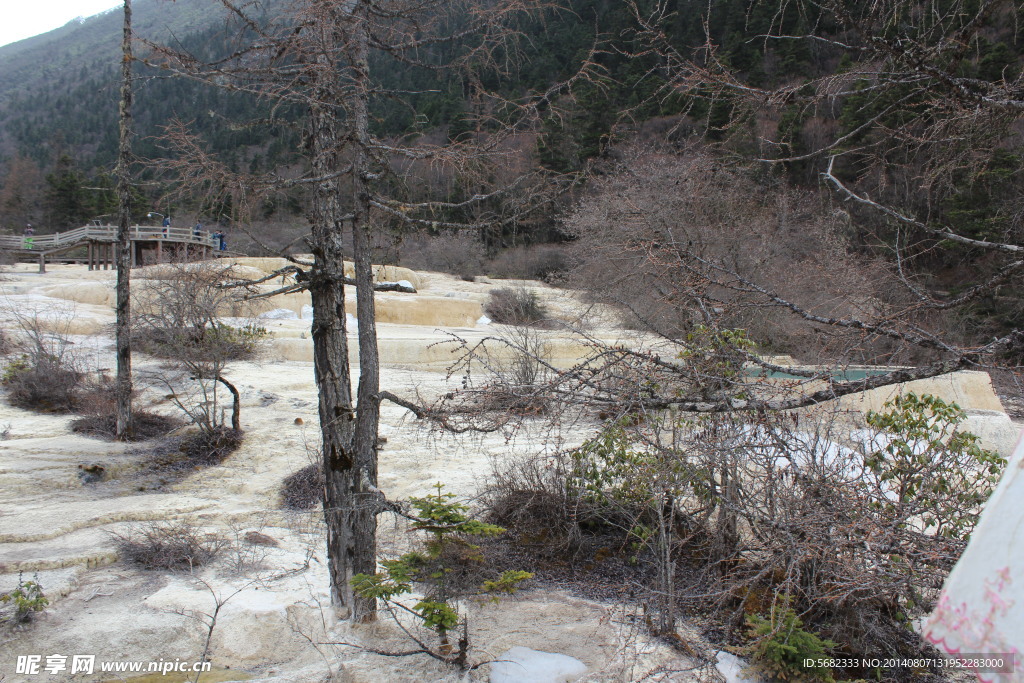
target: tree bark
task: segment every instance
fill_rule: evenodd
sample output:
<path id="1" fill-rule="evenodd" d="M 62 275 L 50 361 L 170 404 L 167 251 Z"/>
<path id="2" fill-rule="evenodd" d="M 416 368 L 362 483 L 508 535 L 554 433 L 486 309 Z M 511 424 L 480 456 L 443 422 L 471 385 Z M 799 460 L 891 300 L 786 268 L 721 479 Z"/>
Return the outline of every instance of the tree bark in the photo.
<path id="1" fill-rule="evenodd" d="M 362 606 L 357 600 L 351 585 L 351 576 L 365 570 L 363 558 L 368 555 L 374 558 L 369 573 L 375 573 L 375 539 L 371 537 L 369 547 L 361 547 L 365 534 L 360 533 L 359 496 L 361 480 L 354 448 L 355 412 L 353 406 L 347 339 L 342 210 L 337 172 L 341 165 L 338 126 L 340 103 L 335 70 L 325 49 L 317 55 L 312 66 L 315 91 L 310 108 L 307 136 L 312 174 L 325 179 L 315 185 L 311 200 L 311 244 L 314 256 L 309 282 L 313 315 L 311 331 L 315 377 L 318 388 L 322 454 L 325 479 L 324 511 L 327 534 L 327 554 L 332 604 L 340 618 L 359 619 Z M 325 40 L 334 45 L 343 40 L 339 24 L 333 22 L 324 28 Z"/>
<path id="2" fill-rule="evenodd" d="M 240 417 L 240 395 L 236 387 L 229 381 L 219 374 L 216 379 L 227 388 L 232 395 L 233 400 L 232 409 L 232 429 L 236 432 L 241 432 Z"/>
<path id="3" fill-rule="evenodd" d="M 133 101 L 131 66 L 133 61 L 131 20 L 132 16 L 131 0 L 124 0 L 124 16 L 122 50 L 122 78 L 119 108 L 119 144 L 116 171 L 119 208 L 117 242 L 116 325 L 116 439 L 129 440 L 133 437 L 132 384 L 130 333 L 130 284 L 131 250 L 130 230 L 131 186 L 130 182 L 132 105 Z"/>
<path id="4" fill-rule="evenodd" d="M 502 41 L 490 32 L 524 7 L 513 1 L 507 7 L 465 12 L 438 0 L 421 3 L 379 2 L 372 0 L 310 0 L 292 4 L 293 14 L 229 58 L 211 65 L 169 48 L 161 48 L 176 72 L 216 85 L 257 94 L 289 105 L 301 102 L 307 111 L 303 140 L 309 168 L 303 179 L 281 178 L 267 186 L 276 190 L 300 183 L 311 188 L 309 215 L 314 264 L 295 286 L 282 287 L 281 291 L 309 290 L 313 307 L 312 335 L 314 371 L 318 389 L 323 467 L 326 478 L 324 504 L 332 601 L 339 615 L 358 621 L 373 619 L 376 601 L 355 596 L 350 583 L 354 573 L 376 574 L 376 516 L 389 505 L 377 487 L 377 433 L 381 395 L 375 317 L 371 239 L 378 214 L 417 228 L 438 227 L 434 209 L 459 206 L 443 201 L 412 204 L 413 216 L 398 210 L 378 192 L 388 188 L 397 159 L 449 162 L 471 158 L 461 143 L 451 158 L 429 144 L 407 149 L 372 137 L 369 98 L 387 97 L 387 86 L 371 82 L 370 53 L 390 54 L 399 63 L 430 71 L 436 69 L 431 46 L 458 44 L 471 30 L 461 25 L 465 14 L 484 36 L 483 45 L 471 45 L 464 56 L 458 48 L 448 67 L 460 72 L 488 62 Z M 223 183 L 210 175 L 206 150 L 187 132 L 169 136 L 183 153 L 183 161 L 168 161 L 168 168 L 184 170 L 185 185 L 198 192 Z M 360 383 L 353 391 L 347 344 L 345 285 L 356 286 Z M 343 230 L 352 229 L 355 277 L 344 278 Z M 242 7 L 227 3 L 243 26 L 256 27 Z M 242 194 L 267 192 L 239 178 L 237 189 Z M 418 193 L 401 189 L 396 195 L 403 200 Z M 442 223 L 442 227 L 469 227 L 476 224 Z M 391 284 L 391 291 L 411 291 L 409 287 Z M 489 200 L 475 197 L 467 205 Z"/>
<path id="5" fill-rule="evenodd" d="M 358 498 L 364 502 L 355 511 L 353 531 L 356 545 L 355 573 L 376 574 L 376 519 L 379 511 L 375 494 L 378 474 L 376 445 L 379 425 L 379 357 L 377 343 L 369 216 L 371 199 L 368 177 L 372 169 L 368 151 L 370 143 L 368 38 L 364 19 L 359 12 L 350 17 L 352 24 L 351 44 L 352 48 L 353 87 L 346 108 L 351 112 L 355 142 L 352 182 L 353 215 L 352 226 L 357 307 L 359 362 L 359 375 L 354 447 L 359 479 Z M 357 596 L 354 618 L 359 621 L 373 620 L 376 609 L 376 600 Z"/>

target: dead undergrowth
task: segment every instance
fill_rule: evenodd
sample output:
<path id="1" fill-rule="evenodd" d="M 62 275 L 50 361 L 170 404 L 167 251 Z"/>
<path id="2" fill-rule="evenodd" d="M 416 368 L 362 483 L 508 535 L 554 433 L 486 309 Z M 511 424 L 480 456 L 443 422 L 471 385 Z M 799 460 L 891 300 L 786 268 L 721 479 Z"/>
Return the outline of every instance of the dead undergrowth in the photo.
<path id="1" fill-rule="evenodd" d="M 194 568 L 210 563 L 225 546 L 225 540 L 216 535 L 207 533 L 190 520 L 175 520 L 175 521 L 139 524 L 130 527 L 123 532 L 110 532 L 121 560 L 148 570 L 190 571 Z"/>

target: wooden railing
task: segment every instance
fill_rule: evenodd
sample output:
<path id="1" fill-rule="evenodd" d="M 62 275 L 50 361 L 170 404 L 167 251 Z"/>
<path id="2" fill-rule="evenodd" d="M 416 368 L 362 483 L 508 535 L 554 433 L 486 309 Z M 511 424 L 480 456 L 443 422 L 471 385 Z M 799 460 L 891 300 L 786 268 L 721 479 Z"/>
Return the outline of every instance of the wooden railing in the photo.
<path id="1" fill-rule="evenodd" d="M 111 225 L 91 224 L 86 226 L 55 234 L 28 236 L 0 236 L 0 249 L 40 252 L 45 252 L 90 241 L 105 242 L 115 242 L 117 238 L 117 226 Z M 141 240 L 165 240 L 169 242 L 197 244 L 215 249 L 219 249 L 219 240 L 215 239 L 210 231 L 200 230 L 197 236 L 193 228 L 146 226 L 135 225 L 129 229 L 129 237 L 132 241 Z"/>

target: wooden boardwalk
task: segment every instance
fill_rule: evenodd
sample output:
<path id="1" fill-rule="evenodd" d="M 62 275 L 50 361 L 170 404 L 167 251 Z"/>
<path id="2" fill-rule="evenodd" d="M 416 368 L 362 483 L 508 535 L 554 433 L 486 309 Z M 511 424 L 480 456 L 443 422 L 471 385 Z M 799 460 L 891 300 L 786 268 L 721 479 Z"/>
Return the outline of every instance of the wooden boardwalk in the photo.
<path id="1" fill-rule="evenodd" d="M 47 261 L 79 249 L 84 252 L 77 260 L 87 262 L 90 270 L 116 268 L 117 226 L 95 222 L 88 225 L 60 233 L 31 236 L 0 236 L 0 249 L 13 255 L 16 260 L 39 261 L 39 272 L 44 273 Z M 132 267 L 170 261 L 197 260 L 237 254 L 220 250 L 219 240 L 210 231 L 202 230 L 196 233 L 193 228 L 183 228 L 135 225 L 130 228 Z"/>

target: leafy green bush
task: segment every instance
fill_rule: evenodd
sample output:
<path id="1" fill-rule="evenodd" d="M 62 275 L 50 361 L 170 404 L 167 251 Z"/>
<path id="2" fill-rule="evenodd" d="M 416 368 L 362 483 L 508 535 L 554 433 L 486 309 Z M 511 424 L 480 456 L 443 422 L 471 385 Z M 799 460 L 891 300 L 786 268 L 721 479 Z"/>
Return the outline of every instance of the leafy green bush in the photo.
<path id="1" fill-rule="evenodd" d="M 742 397 L 735 392 L 736 384 L 741 381 L 747 355 L 755 350 L 756 344 L 748 338 L 745 329 L 719 329 L 703 325 L 695 325 L 685 333 L 683 347 L 679 353 L 682 375 L 690 386 L 687 393 L 697 395 L 706 400 L 711 400 L 725 396 Z"/>
<path id="2" fill-rule="evenodd" d="M 1006 465 L 1006 460 L 995 453 L 981 448 L 979 436 L 959 430 L 959 426 L 966 418 L 966 413 L 955 404 L 948 404 L 938 397 L 910 393 L 887 402 L 883 412 L 868 412 L 867 423 L 890 437 L 887 444 L 867 454 L 864 465 L 886 486 L 889 496 L 876 496 L 870 505 L 882 515 L 900 517 L 903 510 L 923 500 L 928 504 L 920 519 L 924 531 L 955 539 L 966 539 L 976 524 L 982 507 Z"/>
<path id="3" fill-rule="evenodd" d="M 749 629 L 746 634 L 750 641 L 745 647 L 737 648 L 737 652 L 749 656 L 753 660 L 751 668 L 760 674 L 785 681 L 817 681 L 834 682 L 831 669 L 815 662 L 829 656 L 829 652 L 837 647 L 836 643 L 821 638 L 816 634 L 805 629 L 802 621 L 790 605 L 791 601 L 788 596 L 773 604 L 767 616 L 749 615 L 746 620 Z"/>
<path id="4" fill-rule="evenodd" d="M 33 581 L 24 581 L 20 573 L 17 587 L 11 591 L 0 595 L 0 602 L 13 605 L 13 614 L 6 619 L 16 624 L 24 623 L 30 620 L 35 612 L 42 611 L 49 603 L 38 581 L 38 576 L 35 576 Z"/>
<path id="5" fill-rule="evenodd" d="M 505 532 L 504 528 L 467 517 L 468 507 L 452 501 L 454 494 L 444 493 L 442 484 L 438 482 L 436 494 L 410 499 L 416 514 L 412 529 L 427 532 L 430 536 L 421 549 L 403 555 L 397 559 L 381 561 L 384 572 L 372 575 L 358 574 L 351 579 L 354 590 L 363 597 L 380 599 L 389 604 L 399 604 L 396 599 L 412 591 L 415 583 L 423 587 L 423 598 L 410 608 L 425 626 L 438 634 L 444 656 L 452 653 L 447 634 L 456 629 L 461 621 L 453 601 L 463 597 L 475 596 L 496 601 L 500 596 L 514 593 L 522 582 L 534 576 L 530 572 L 511 570 L 490 578 L 485 578 L 485 562 L 479 546 L 470 542 L 470 538 L 495 537 Z M 465 662 L 465 644 L 462 640 L 459 652 L 454 661 Z"/>

